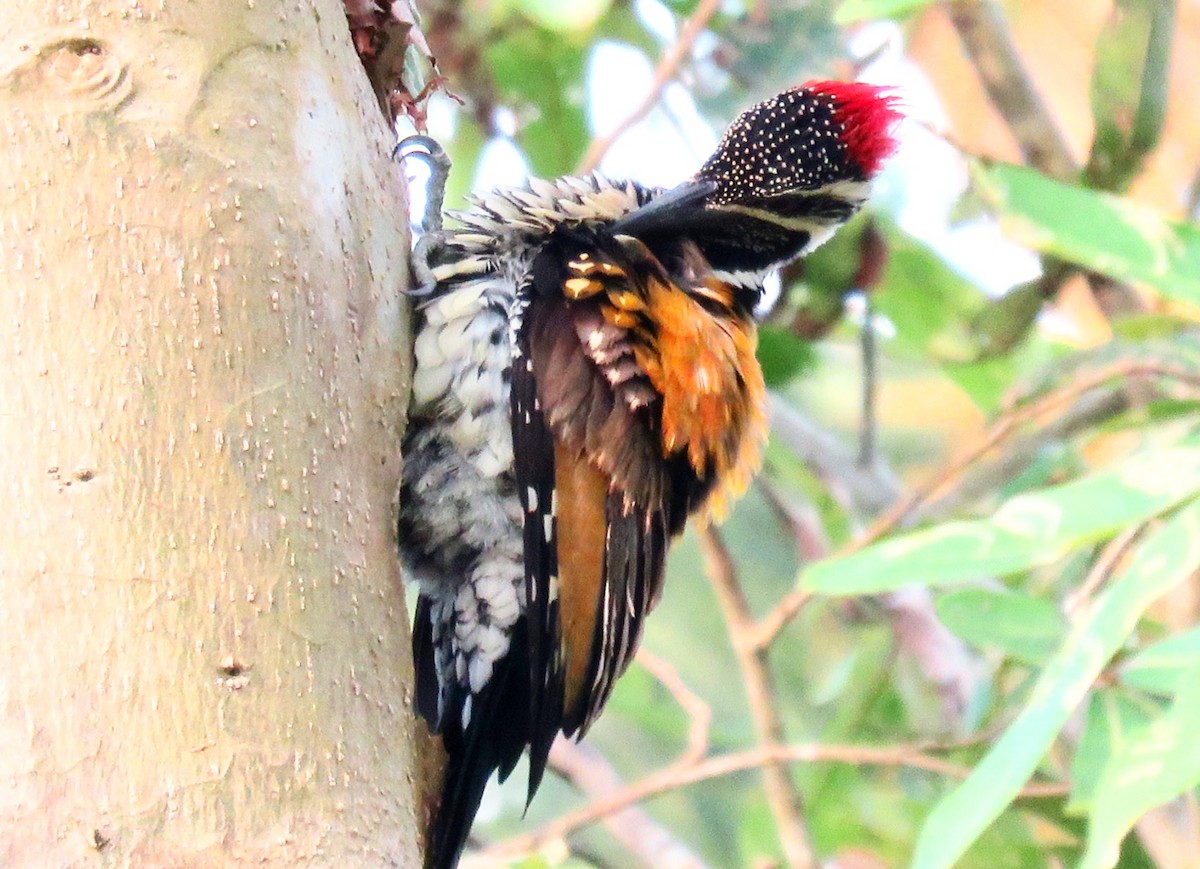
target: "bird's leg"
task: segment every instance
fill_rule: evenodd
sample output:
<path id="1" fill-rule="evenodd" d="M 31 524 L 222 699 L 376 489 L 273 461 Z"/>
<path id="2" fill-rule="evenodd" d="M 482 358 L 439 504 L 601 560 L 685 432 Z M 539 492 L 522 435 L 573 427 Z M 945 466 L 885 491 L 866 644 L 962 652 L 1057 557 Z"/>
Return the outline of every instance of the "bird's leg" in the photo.
<path id="1" fill-rule="evenodd" d="M 433 292 L 436 283 L 430 263 L 433 256 L 442 243 L 442 211 L 446 184 L 451 166 L 450 159 L 438 142 L 430 137 L 422 135 L 413 135 L 402 140 L 393 151 L 393 159 L 401 163 L 410 159 L 418 160 L 427 166 L 429 173 L 426 189 L 426 203 L 420 222 L 421 234 L 411 253 L 411 267 L 414 280 L 412 289 L 407 292 L 414 296 L 426 296 Z"/>

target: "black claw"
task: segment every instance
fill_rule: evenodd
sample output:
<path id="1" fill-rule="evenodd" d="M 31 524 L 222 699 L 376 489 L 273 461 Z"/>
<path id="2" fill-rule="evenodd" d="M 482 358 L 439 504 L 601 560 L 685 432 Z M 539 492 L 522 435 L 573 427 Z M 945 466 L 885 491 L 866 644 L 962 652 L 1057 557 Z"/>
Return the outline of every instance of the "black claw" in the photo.
<path id="1" fill-rule="evenodd" d="M 423 135 L 413 135 L 401 140 L 392 151 L 392 159 L 402 163 L 410 158 L 426 164 L 429 172 L 426 206 L 421 225 L 424 233 L 441 231 L 442 223 L 442 210 L 446 183 L 451 167 L 451 161 L 441 145 L 431 137 Z"/>
<path id="2" fill-rule="evenodd" d="M 421 156 L 440 162 L 444 162 L 448 167 L 449 161 L 445 154 L 444 150 L 436 140 L 426 135 L 413 135 L 400 140 L 393 150 L 392 155 L 393 160 L 402 160 L 411 155 L 416 156 L 422 152 Z"/>
<path id="3" fill-rule="evenodd" d="M 429 296 L 435 291 L 437 282 L 430 265 L 432 253 L 440 246 L 442 239 L 440 231 L 424 233 L 413 247 L 410 258 L 414 285 L 405 293 L 414 298 L 423 298 Z"/>
<path id="4" fill-rule="evenodd" d="M 403 290 L 403 295 L 416 299 L 422 299 L 431 296 L 435 291 L 437 286 L 435 282 L 426 282 Z"/>
<path id="5" fill-rule="evenodd" d="M 392 151 L 392 159 L 402 164 L 411 158 L 425 164 L 429 172 L 426 190 L 426 205 L 421 221 L 421 238 L 413 248 L 411 259 L 415 286 L 406 291 L 406 295 L 416 299 L 430 296 L 436 290 L 436 281 L 433 276 L 430 264 L 430 251 L 439 243 L 442 226 L 442 210 L 446 184 L 451 166 L 451 161 L 439 143 L 430 137 L 422 135 L 413 135 L 401 140 Z"/>

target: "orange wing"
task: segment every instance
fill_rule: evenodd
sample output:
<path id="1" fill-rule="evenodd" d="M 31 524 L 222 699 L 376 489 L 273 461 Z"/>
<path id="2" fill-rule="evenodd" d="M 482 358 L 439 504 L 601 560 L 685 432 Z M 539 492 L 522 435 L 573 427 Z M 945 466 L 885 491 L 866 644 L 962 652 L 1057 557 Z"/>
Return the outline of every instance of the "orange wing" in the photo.
<path id="1" fill-rule="evenodd" d="M 754 353 L 754 327 L 731 286 L 716 279 L 694 247 L 682 245 L 672 253 L 673 274 L 640 241 L 581 235 L 552 243 L 539 255 L 517 338 L 522 355 L 512 369 L 514 444 L 519 444 L 517 483 L 526 508 L 526 561 L 534 694 L 552 699 L 535 700 L 534 720 L 543 728 L 530 754 L 539 779 L 554 732 L 582 733 L 596 717 L 637 649 L 645 618 L 660 596 L 668 539 L 681 530 L 688 514 L 702 508 L 721 513 L 729 497 L 744 489 L 758 464 L 766 429 L 763 381 Z"/>

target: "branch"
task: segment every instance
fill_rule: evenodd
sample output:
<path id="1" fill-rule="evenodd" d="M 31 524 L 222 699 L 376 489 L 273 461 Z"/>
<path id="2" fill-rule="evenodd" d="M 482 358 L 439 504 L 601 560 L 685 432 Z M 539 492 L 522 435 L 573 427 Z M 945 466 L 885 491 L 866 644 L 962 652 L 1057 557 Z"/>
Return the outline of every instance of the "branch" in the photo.
<path id="1" fill-rule="evenodd" d="M 900 591 L 881 596 L 899 650 L 913 658 L 938 690 L 948 715 L 962 713 L 979 674 L 979 666 L 964 644 L 941 624 L 934 611 L 932 598 L 927 591 Z M 874 516 L 898 501 L 903 490 L 891 472 L 877 457 L 870 467 L 860 467 L 854 455 L 836 437 L 772 394 L 769 398 L 772 433 L 825 480 L 830 489 L 845 488 L 863 513 Z M 756 650 L 766 650 L 812 597 L 806 589 L 798 587 L 787 594 L 761 619 L 749 634 L 749 641 Z"/>
<path id="2" fill-rule="evenodd" d="M 677 763 L 698 763 L 707 753 L 709 745 L 709 735 L 712 718 L 712 708 L 685 683 L 673 665 L 642 647 L 637 653 L 636 661 L 663 685 L 687 716 L 689 721 L 687 743 L 685 750 L 678 759 Z"/>
<path id="3" fill-rule="evenodd" d="M 926 587 L 909 587 L 881 596 L 897 648 L 917 662 L 923 675 L 934 685 L 941 700 L 946 723 L 961 722 L 983 672 L 979 658 L 970 651 L 960 638 L 948 629 L 937 616 L 932 593 Z"/>
<path id="4" fill-rule="evenodd" d="M 949 503 L 955 490 L 964 486 L 966 472 L 997 447 L 1065 404 L 1073 404 L 1077 409 L 1050 426 L 1051 431 L 1068 432 L 1089 421 L 1107 417 L 1128 403 L 1112 401 L 1107 395 L 1089 401 L 1088 394 L 1112 380 L 1123 384 L 1139 378 L 1167 379 L 1200 389 L 1200 372 L 1160 360 L 1139 358 L 1123 360 L 1083 373 L 1072 382 L 1008 411 L 953 461 L 918 490 L 900 499 L 898 485 L 885 470 L 855 468 L 852 455 L 834 437 L 774 396 L 770 400 L 773 433 L 819 474 L 831 477 L 852 490 L 855 499 L 863 503 L 881 503 L 890 494 L 892 506 L 875 521 L 862 536 L 844 549 L 843 553 L 855 551 L 894 531 L 910 520 L 917 509 L 935 500 L 941 505 Z M 931 602 L 893 593 L 883 598 L 898 642 L 921 663 L 922 669 L 937 685 L 948 708 L 961 706 L 961 696 L 977 669 L 960 641 L 947 635 L 932 613 Z M 810 594 L 801 587 L 791 591 L 759 621 L 750 636 L 753 647 L 765 650 L 808 602 Z M 1042 431 L 1030 443 L 1041 443 Z M 957 648 L 961 654 L 947 654 Z"/>
<path id="5" fill-rule="evenodd" d="M 705 869 L 705 864 L 688 846 L 651 818 L 645 810 L 629 806 L 602 819 L 611 833 L 642 865 L 664 869 Z M 576 789 L 590 800 L 599 801 L 621 792 L 624 783 L 614 768 L 596 748 L 586 743 L 579 743 L 560 737 L 552 746 L 549 758 L 549 765 Z"/>
<path id="6" fill-rule="evenodd" d="M 890 487 L 895 493 L 891 507 L 839 554 L 854 552 L 895 531 L 913 517 L 914 511 L 936 499 L 941 505 L 949 502 L 955 490 L 963 486 L 965 474 L 998 446 L 1067 403 L 1080 406 L 1065 424 L 1068 431 L 1083 421 L 1112 413 L 1112 401 L 1085 402 L 1087 394 L 1113 380 L 1123 384 L 1139 377 L 1172 380 L 1200 390 L 1200 373 L 1184 367 L 1154 359 L 1135 358 L 1121 360 L 1081 374 L 1072 382 L 1010 409 L 975 441 L 917 491 L 900 498 L 898 485 L 880 470 L 855 468 L 852 455 L 831 435 L 772 395 L 770 401 L 773 433 L 819 474 L 828 474 L 850 488 L 864 502 L 883 497 Z M 959 640 L 947 645 L 949 638 L 932 613 L 931 602 L 891 594 L 884 598 L 897 640 L 920 661 L 924 672 L 932 678 L 948 705 L 957 705 L 965 681 L 976 668 Z M 807 604 L 811 594 L 799 586 L 781 599 L 748 634 L 748 641 L 756 649 L 766 649 Z M 918 621 L 925 626 L 922 632 L 914 633 L 911 627 Z M 962 654 L 947 656 L 947 649 L 958 648 Z"/>
<path id="7" fill-rule="evenodd" d="M 1142 359 L 1126 359 L 1083 373 L 1072 382 L 1045 394 L 1035 400 L 1012 409 L 1003 415 L 972 444 L 921 488 L 898 502 L 868 528 L 867 532 L 847 548 L 846 552 L 857 551 L 894 530 L 918 507 L 936 496 L 945 497 L 949 489 L 957 485 L 966 470 L 1001 443 L 1013 436 L 1025 426 L 1054 411 L 1062 405 L 1076 401 L 1085 393 L 1112 380 L 1126 380 L 1139 377 L 1149 377 L 1175 380 L 1196 388 L 1200 387 L 1200 373 L 1172 364 Z"/>
<path id="8" fill-rule="evenodd" d="M 845 447 L 837 435 L 818 425 L 772 392 L 768 396 L 768 409 L 771 432 L 787 449 L 812 468 L 814 473 L 833 487 L 845 489 L 852 499 L 854 507 L 866 514 L 875 514 L 893 504 L 902 492 L 899 482 L 887 467 L 874 463 L 868 467 L 859 467 L 854 454 Z"/>
<path id="9" fill-rule="evenodd" d="M 704 862 L 685 845 L 643 811 L 625 809 L 603 819 L 615 838 L 645 865 L 678 869 L 704 869 Z M 710 706 L 689 687 L 671 664 L 643 648 L 638 651 L 636 661 L 663 685 L 688 718 L 688 735 L 686 748 L 673 765 L 682 769 L 702 762 L 707 754 L 712 714 Z M 579 791 L 593 800 L 603 799 L 619 791 L 623 783 L 614 769 L 598 750 L 586 744 L 577 743 L 560 737 L 552 746 L 549 766 Z"/>
<path id="10" fill-rule="evenodd" d="M 633 126 L 646 117 L 659 101 L 666 86 L 676 75 L 681 64 L 692 48 L 697 38 L 720 7 L 720 0 L 702 0 L 693 13 L 684 23 L 677 39 L 664 53 L 656 67 L 650 92 L 630 114 L 610 132 L 593 140 L 576 170 L 577 174 L 585 174 L 594 170 L 614 143 Z"/>
<path id="11" fill-rule="evenodd" d="M 1141 522 L 1128 527 L 1106 544 L 1082 583 L 1063 598 L 1062 610 L 1071 621 L 1085 609 L 1095 591 L 1109 579 L 1119 566 L 1125 555 L 1147 526 L 1149 522 Z"/>
<path id="12" fill-rule="evenodd" d="M 767 650 L 753 645 L 755 625 L 732 559 L 720 535 L 712 525 L 705 525 L 698 532 L 707 575 L 720 603 L 745 687 L 758 747 L 768 750 L 776 749 L 785 739 L 784 729 L 767 665 Z M 801 813 L 799 792 L 785 761 L 765 763 L 762 770 L 765 795 L 776 825 L 788 865 L 804 869 L 818 865 Z"/>
<path id="13" fill-rule="evenodd" d="M 854 454 L 843 445 L 835 434 L 823 428 L 788 404 L 774 393 L 768 395 L 768 407 L 772 435 L 818 475 L 831 490 L 843 489 L 848 493 L 853 506 L 866 515 L 876 515 L 898 501 L 902 492 L 899 482 L 887 467 L 878 461 L 865 468 L 859 465 Z M 804 588 L 796 588 L 790 592 L 762 618 L 753 631 L 751 641 L 755 649 L 766 649 L 772 644 L 779 633 L 803 608 L 811 596 Z"/>
<path id="14" fill-rule="evenodd" d="M 952 491 L 947 491 L 929 500 L 910 516 L 909 520 L 926 517 L 931 514 L 943 515 L 952 511 L 956 505 L 973 502 L 993 492 L 1025 470 L 1031 461 L 1049 445 L 1066 440 L 1083 431 L 1094 428 L 1115 417 L 1130 407 L 1130 399 L 1121 392 L 1106 393 L 1094 391 L 1080 396 L 1077 401 L 1057 418 L 1026 432 L 1014 436 L 1001 455 L 986 464 L 981 462 L 966 470 Z"/>
<path id="15" fill-rule="evenodd" d="M 1077 176 L 1080 168 L 1070 151 L 1066 141 L 1025 68 L 1012 38 L 1002 7 L 994 0 L 962 0 L 948 5 L 949 16 L 990 98 L 1013 134 L 1025 161 L 1048 176 L 1067 181 Z"/>
<path id="16" fill-rule="evenodd" d="M 805 763 L 842 763 L 855 765 L 917 769 L 953 778 L 966 778 L 973 770 L 931 755 L 914 746 L 875 746 L 798 744 L 760 747 L 711 757 L 699 763 L 686 765 L 672 764 L 646 776 L 619 792 L 557 818 L 532 833 L 505 840 L 483 851 L 480 858 L 496 861 L 534 852 L 550 843 L 647 799 L 705 781 L 770 765 Z M 1019 794 L 1020 798 L 1062 797 L 1070 792 L 1070 784 L 1059 782 L 1037 782 L 1026 785 Z"/>
<path id="17" fill-rule="evenodd" d="M 949 4 L 948 14 L 989 97 L 1012 133 L 1025 162 L 1050 177 L 1065 181 L 1075 180 L 1081 171 L 1054 119 L 1025 68 L 1014 42 L 1003 9 L 996 0 L 963 0 Z M 1074 268 L 1049 257 L 1041 257 L 1043 275 L 1034 282 L 1040 299 L 1053 298 Z M 1036 309 L 1030 309 L 1025 317 L 1018 317 L 1002 335 L 992 336 L 996 343 L 985 349 L 992 354 L 1004 353 L 1022 339 L 1035 321 Z M 1010 292 L 1005 298 L 1019 298 L 1024 285 Z"/>

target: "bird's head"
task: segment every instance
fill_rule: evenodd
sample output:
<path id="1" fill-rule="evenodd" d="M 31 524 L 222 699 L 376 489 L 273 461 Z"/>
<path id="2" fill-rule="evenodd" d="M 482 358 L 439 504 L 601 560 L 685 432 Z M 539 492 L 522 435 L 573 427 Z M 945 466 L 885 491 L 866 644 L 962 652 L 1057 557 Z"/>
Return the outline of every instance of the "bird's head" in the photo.
<path id="1" fill-rule="evenodd" d="M 791 88 L 746 110 L 729 126 L 718 147 L 693 178 L 617 221 L 611 229 L 649 241 L 687 238 L 697 243 L 715 270 L 731 276 L 740 283 L 750 282 L 817 247 L 866 201 L 868 183 L 897 145 L 892 131 L 900 116 L 893 93 L 869 84 L 824 81 Z"/>

